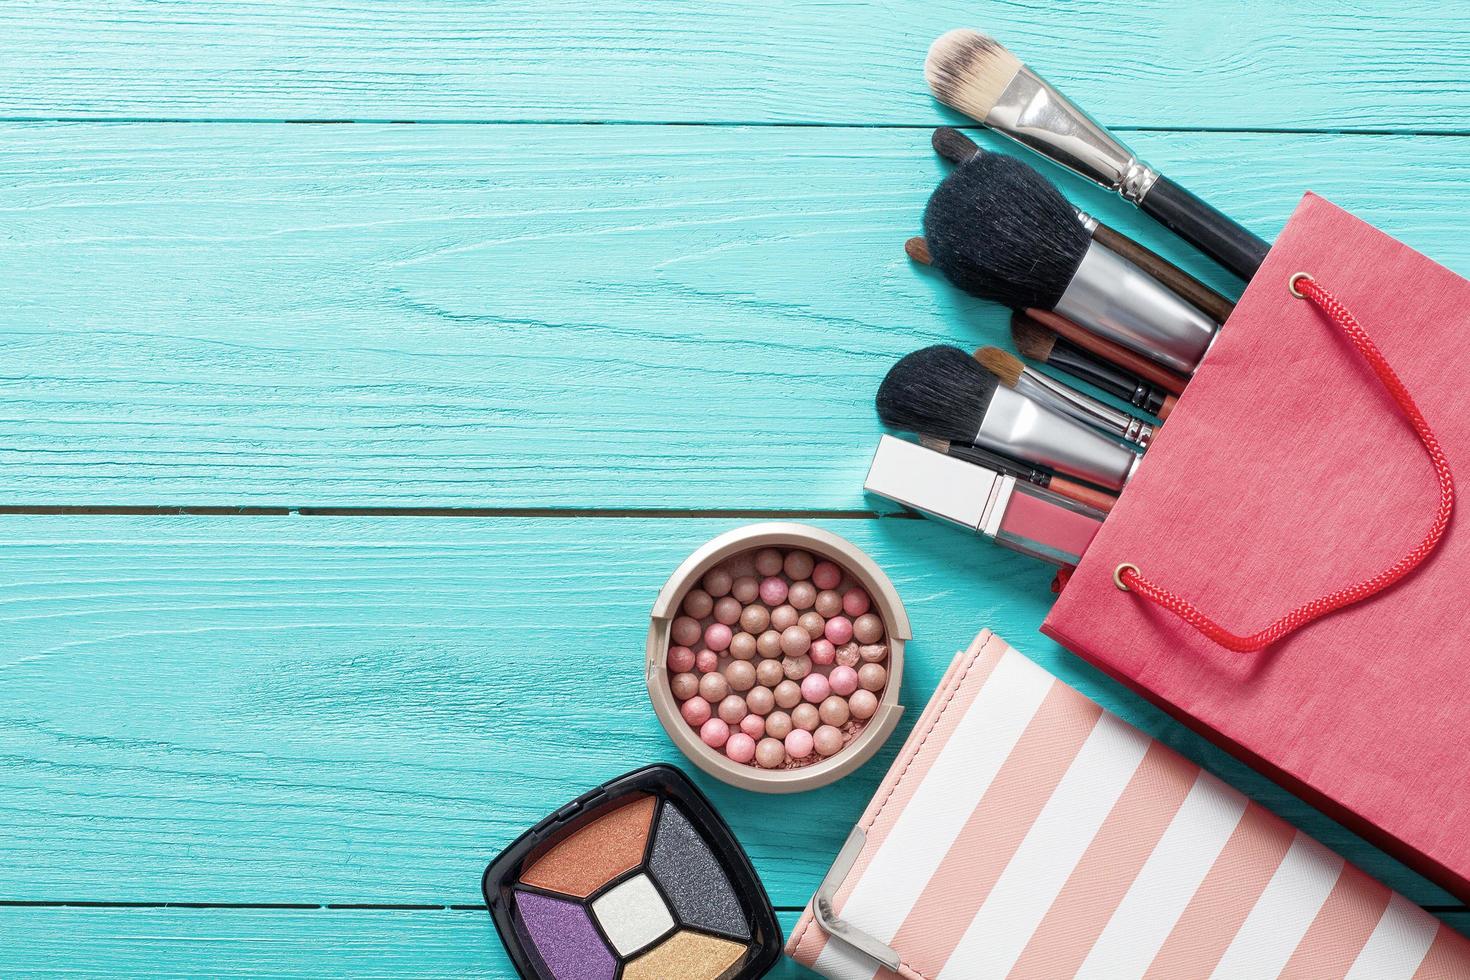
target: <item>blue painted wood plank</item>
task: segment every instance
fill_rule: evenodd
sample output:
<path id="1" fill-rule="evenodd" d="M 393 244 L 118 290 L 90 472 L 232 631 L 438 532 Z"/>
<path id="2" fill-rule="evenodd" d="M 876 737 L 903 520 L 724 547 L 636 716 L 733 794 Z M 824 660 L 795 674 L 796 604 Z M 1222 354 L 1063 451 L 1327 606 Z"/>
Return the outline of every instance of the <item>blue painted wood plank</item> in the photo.
<path id="1" fill-rule="evenodd" d="M 728 520 L 201 518 L 4 518 L 0 527 L 0 901 L 478 904 L 479 874 L 492 855 L 556 804 L 609 777 L 651 761 L 680 759 L 649 710 L 641 675 L 649 604 L 669 573 L 695 546 L 734 524 Z M 907 604 L 914 634 L 903 681 L 911 721 L 954 655 L 981 626 L 990 626 L 1082 691 L 1184 752 L 1418 901 L 1452 905 L 1450 898 L 1034 633 L 1050 601 L 1048 568 L 930 522 L 887 518 L 825 523 L 866 549 L 887 570 Z M 804 904 L 899 746 L 894 739 L 874 763 L 830 788 L 794 796 L 752 795 L 697 776 L 745 843 L 777 906 Z"/>
<path id="2" fill-rule="evenodd" d="M 142 0 L 34 0 L 0 6 L 0 114 L 8 117 L 569 120 L 910 124 L 948 118 L 930 99 L 920 70 L 931 39 L 952 27 L 972 25 L 991 31 L 1101 119 L 1115 126 L 1463 130 L 1470 105 L 1470 8 L 1429 0 L 1218 4 L 1173 0 L 1025 4 L 972 0 L 893 4 L 879 0 L 724 0 L 616 0 L 590 8 L 573 0 L 467 3 L 462 0 L 414 0 L 386 5 L 366 0 L 218 0 L 162 5 Z"/>
<path id="3" fill-rule="evenodd" d="M 0 310 L 1 503 L 860 509 L 862 477 L 879 429 L 870 403 L 879 378 L 899 355 L 930 342 L 1009 343 L 1001 309 L 963 296 L 901 254 L 940 171 L 922 129 L 477 126 L 468 127 L 179 125 L 0 125 Z M 1304 190 L 1314 188 L 1462 272 L 1470 272 L 1464 139 L 1145 133 L 1137 142 L 1183 180 L 1264 235 L 1274 235 Z M 1204 272 L 1209 267 L 1116 200 L 1067 180 L 1073 200 Z"/>

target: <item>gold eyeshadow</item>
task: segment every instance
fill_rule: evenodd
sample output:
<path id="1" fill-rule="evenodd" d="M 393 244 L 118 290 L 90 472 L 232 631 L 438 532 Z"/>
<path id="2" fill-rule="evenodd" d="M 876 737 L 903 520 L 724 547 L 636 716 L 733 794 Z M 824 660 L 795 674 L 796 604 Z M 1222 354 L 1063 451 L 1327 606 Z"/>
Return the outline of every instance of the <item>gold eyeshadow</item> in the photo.
<path id="1" fill-rule="evenodd" d="M 726 980 L 762 976 L 780 956 L 781 935 L 767 896 L 728 827 L 689 780 L 675 768 L 658 764 L 630 773 L 574 800 L 526 832 L 488 867 L 484 879 L 485 898 L 501 936 L 523 977 L 554 980 Z"/>

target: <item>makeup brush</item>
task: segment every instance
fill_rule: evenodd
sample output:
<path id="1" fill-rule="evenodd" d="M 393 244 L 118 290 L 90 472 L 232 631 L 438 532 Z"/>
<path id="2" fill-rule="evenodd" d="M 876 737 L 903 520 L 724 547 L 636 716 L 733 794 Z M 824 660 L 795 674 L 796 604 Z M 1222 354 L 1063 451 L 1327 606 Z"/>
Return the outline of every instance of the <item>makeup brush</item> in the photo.
<path id="1" fill-rule="evenodd" d="M 981 448 L 957 443 L 920 433 L 918 442 L 927 448 L 995 471 L 1052 491 L 1064 497 L 1106 513 L 1110 512 L 1117 500 L 1115 495 L 1053 474 L 1045 470 L 1034 468 Z"/>
<path id="2" fill-rule="evenodd" d="M 1177 400 L 1176 396 L 1148 383 L 1068 342 L 1021 311 L 1014 311 L 1011 320 L 1012 338 L 1017 350 L 1025 358 L 1054 367 L 1129 403 L 1163 420 L 1167 417 Z"/>
<path id="3" fill-rule="evenodd" d="M 1006 386 L 1098 430 L 1142 448 L 1147 448 L 1154 432 L 1153 426 L 1027 366 L 1017 357 L 997 347 L 982 347 L 974 352 L 974 359 L 994 375 Z"/>
<path id="4" fill-rule="evenodd" d="M 961 289 L 1017 309 L 1037 308 L 1054 311 L 1093 332 L 1184 374 L 1192 372 L 1214 339 L 1218 324 L 1129 260 L 1093 240 L 1071 206 L 1057 189 L 1022 161 L 1001 154 L 980 152 L 954 168 L 931 195 L 923 215 L 924 235 L 933 265 Z"/>
<path id="5" fill-rule="evenodd" d="M 1123 144 L 1044 81 L 997 41 L 972 29 L 956 29 L 935 40 L 926 59 L 925 76 L 938 100 L 1088 179 L 1119 194 L 1246 281 L 1250 279 L 1265 258 L 1269 244 L 1142 162 Z"/>
<path id="6" fill-rule="evenodd" d="M 1127 258 L 1217 322 L 1223 324 L 1233 311 L 1234 303 L 1140 243 L 1075 207 L 1079 219 L 1095 241 Z M 936 152 L 958 167 L 984 151 L 964 133 L 952 127 L 938 127 L 933 133 L 931 143 Z"/>
<path id="7" fill-rule="evenodd" d="M 956 346 L 937 345 L 907 354 L 888 373 L 877 392 L 876 405 L 880 418 L 889 426 L 1002 453 L 1108 489 L 1122 489 L 1136 469 L 1142 457 L 1104 435 L 1043 404 L 999 384 L 998 379 Z"/>

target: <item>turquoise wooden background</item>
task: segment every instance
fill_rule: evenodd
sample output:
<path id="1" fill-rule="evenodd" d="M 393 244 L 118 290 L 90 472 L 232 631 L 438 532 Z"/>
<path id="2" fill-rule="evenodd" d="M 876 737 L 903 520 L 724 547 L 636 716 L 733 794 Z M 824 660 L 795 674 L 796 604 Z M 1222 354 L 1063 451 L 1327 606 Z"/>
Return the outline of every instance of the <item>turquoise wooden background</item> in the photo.
<path id="1" fill-rule="evenodd" d="M 755 517 L 810 519 L 868 548 L 903 593 L 915 628 L 905 699 L 921 706 L 949 658 L 982 624 L 1463 929 L 1470 914 L 1437 889 L 1186 732 L 1035 633 L 1049 599 L 1047 569 L 924 521 L 880 518 L 859 487 L 877 432 L 870 396 L 889 363 L 923 343 L 1001 341 L 1003 315 L 910 267 L 901 250 L 939 173 L 927 127 L 956 119 L 930 101 L 919 70 L 930 39 L 963 23 L 991 30 L 1178 179 L 1269 238 L 1310 187 L 1467 274 L 1470 9 L 1440 2 L 994 2 L 563 0 L 195 0 L 27 0 L 0 5 L 0 919 L 0 975 L 510 976 L 477 891 L 486 859 L 554 804 L 633 765 L 676 757 L 647 708 L 639 674 L 645 618 L 656 589 L 689 549 Z M 877 761 L 839 786 L 793 798 L 753 797 L 701 779 L 734 823 L 789 925 L 898 744 Z M 1117 202 L 1063 179 L 1075 201 L 1209 277 L 1211 268 Z"/>

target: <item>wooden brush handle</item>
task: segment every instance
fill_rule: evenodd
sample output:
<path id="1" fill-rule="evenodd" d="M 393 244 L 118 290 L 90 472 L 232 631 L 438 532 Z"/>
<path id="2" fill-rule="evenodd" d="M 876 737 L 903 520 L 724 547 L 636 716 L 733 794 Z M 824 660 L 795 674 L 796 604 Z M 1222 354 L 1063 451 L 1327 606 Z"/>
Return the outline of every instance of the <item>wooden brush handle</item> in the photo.
<path id="1" fill-rule="evenodd" d="M 1176 395 L 1182 393 L 1187 380 L 1144 356 L 1098 336 L 1054 312 L 1037 308 L 1028 308 L 1025 312 L 1034 319 L 1076 345 Z"/>
<path id="2" fill-rule="evenodd" d="M 916 236 L 905 240 L 905 252 L 911 260 L 926 266 L 930 265 L 932 260 L 927 241 L 922 237 Z"/>
<path id="3" fill-rule="evenodd" d="M 1092 235 L 1094 240 L 1131 261 L 1218 323 L 1224 323 L 1234 309 L 1233 303 L 1180 268 L 1138 242 L 1099 222 Z"/>
<path id="4" fill-rule="evenodd" d="M 1174 407 L 1177 403 L 1178 399 L 1176 395 L 1169 395 L 1164 400 L 1159 410 L 1156 414 L 1161 423 L 1166 419 Z"/>
<path id="5" fill-rule="evenodd" d="M 1053 476 L 1046 487 L 1062 496 L 1105 513 L 1109 513 L 1118 499 L 1114 495 L 1067 479 L 1060 476 Z"/>

